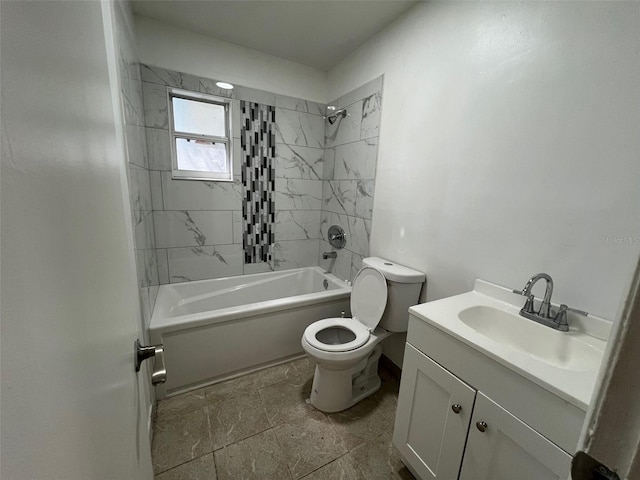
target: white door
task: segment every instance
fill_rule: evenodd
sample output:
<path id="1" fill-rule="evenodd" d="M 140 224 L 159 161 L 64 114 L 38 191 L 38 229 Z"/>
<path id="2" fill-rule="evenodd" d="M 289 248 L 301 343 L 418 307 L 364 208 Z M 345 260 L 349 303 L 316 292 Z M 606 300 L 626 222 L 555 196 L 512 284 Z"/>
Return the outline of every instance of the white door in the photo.
<path id="1" fill-rule="evenodd" d="M 571 456 L 525 424 L 481 393 L 478 393 L 464 459 L 460 480 L 511 480 L 516 478 L 520 480 L 565 480 L 569 477 Z"/>
<path id="2" fill-rule="evenodd" d="M 4 2 L 0 2 L 2 139 L 1 206 L 1 368 L 1 479 L 150 479 L 152 474 L 143 381 L 133 370 L 133 343 L 138 331 L 139 312 L 122 138 L 116 124 L 117 99 L 112 81 L 116 65 L 105 38 L 103 2 Z"/>
<path id="3" fill-rule="evenodd" d="M 421 479 L 454 480 L 458 477 L 468 429 L 472 413 L 476 391 L 409 344 L 406 344 L 403 370 L 393 440 L 394 445 Z"/>

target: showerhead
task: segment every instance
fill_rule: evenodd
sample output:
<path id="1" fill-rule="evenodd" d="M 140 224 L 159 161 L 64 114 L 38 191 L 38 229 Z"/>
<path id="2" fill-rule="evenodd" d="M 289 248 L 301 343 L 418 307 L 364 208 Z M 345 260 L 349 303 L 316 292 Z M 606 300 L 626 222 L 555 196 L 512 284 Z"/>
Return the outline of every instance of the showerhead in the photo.
<path id="1" fill-rule="evenodd" d="M 335 114 L 330 115 L 326 117 L 329 123 L 332 125 L 340 118 L 344 118 L 351 114 L 348 114 L 346 109 L 340 109 L 342 110 L 338 110 Z"/>

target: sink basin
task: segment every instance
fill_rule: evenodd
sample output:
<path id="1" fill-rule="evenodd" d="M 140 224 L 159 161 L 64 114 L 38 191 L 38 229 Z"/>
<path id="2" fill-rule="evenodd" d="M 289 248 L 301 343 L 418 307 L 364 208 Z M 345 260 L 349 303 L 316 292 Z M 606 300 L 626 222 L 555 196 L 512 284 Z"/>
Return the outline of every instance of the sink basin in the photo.
<path id="1" fill-rule="evenodd" d="M 478 279 L 472 291 L 410 307 L 409 337 L 412 333 L 414 322 L 422 322 L 451 338 L 454 342 L 446 361 L 454 365 L 464 353 L 455 354 L 457 345 L 463 353 L 470 349 L 544 388 L 585 411 L 589 404 L 611 328 L 611 322 L 590 314 L 585 317 L 569 310 L 567 317 L 570 331 L 561 332 L 523 317 L 519 313 L 525 302 L 525 298 L 509 289 Z M 552 304 L 555 311 L 559 305 Z M 417 330 L 428 336 L 428 332 Z M 448 356 L 447 349 L 443 354 Z"/>
<path id="2" fill-rule="evenodd" d="M 582 371 L 591 370 L 598 367 L 602 357 L 602 350 L 589 342 L 589 338 L 574 331 L 566 332 L 558 331 L 520 316 L 517 311 L 511 312 L 484 305 L 477 305 L 461 310 L 458 314 L 458 319 L 469 327 L 492 341 L 530 355 L 543 362 L 557 368 L 576 371 Z"/>

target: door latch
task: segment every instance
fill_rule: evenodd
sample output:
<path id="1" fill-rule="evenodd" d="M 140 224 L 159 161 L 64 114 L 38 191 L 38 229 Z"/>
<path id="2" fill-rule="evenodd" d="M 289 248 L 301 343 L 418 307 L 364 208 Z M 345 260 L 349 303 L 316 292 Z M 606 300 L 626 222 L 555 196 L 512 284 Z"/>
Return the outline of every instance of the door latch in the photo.
<path id="1" fill-rule="evenodd" d="M 135 371 L 138 372 L 143 361 L 154 356 L 154 362 L 153 371 L 151 377 L 153 386 L 154 385 L 162 384 L 166 382 L 167 374 L 164 358 L 164 348 L 162 344 L 153 346 L 141 346 L 139 339 L 136 339 L 134 343 L 135 359 Z"/>
<path id="2" fill-rule="evenodd" d="M 612 470 L 584 452 L 580 451 L 574 456 L 572 461 L 571 478 L 575 480 L 620 480 L 620 477 Z"/>

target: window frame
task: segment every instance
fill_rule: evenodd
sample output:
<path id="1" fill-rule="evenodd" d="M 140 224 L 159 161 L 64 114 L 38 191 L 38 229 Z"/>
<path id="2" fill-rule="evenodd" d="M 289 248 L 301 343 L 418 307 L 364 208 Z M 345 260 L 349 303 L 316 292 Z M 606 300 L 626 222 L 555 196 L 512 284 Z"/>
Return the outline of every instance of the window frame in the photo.
<path id="1" fill-rule="evenodd" d="M 233 182 L 233 136 L 231 131 L 232 121 L 232 99 L 174 88 L 167 88 L 169 132 L 171 147 L 172 178 L 176 179 L 210 181 Z M 223 106 L 225 114 L 225 136 L 223 137 L 176 131 L 174 123 L 173 98 L 178 98 Z M 228 174 L 190 170 L 178 169 L 176 142 L 178 138 L 193 140 L 205 140 L 226 145 L 226 161 L 228 168 Z"/>

